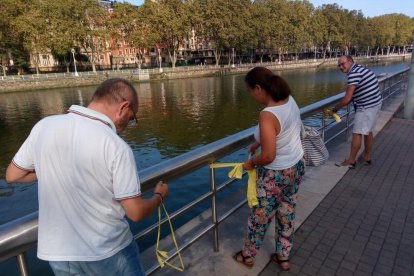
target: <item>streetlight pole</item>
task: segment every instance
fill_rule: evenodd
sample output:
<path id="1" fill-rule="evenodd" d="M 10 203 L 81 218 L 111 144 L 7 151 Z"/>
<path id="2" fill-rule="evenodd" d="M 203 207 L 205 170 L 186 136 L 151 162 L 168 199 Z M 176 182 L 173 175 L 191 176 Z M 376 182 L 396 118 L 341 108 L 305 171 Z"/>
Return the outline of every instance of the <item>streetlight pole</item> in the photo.
<path id="1" fill-rule="evenodd" d="M 233 69 L 235 66 L 234 62 L 235 56 L 234 48 L 232 48 L 232 65 Z"/>
<path id="2" fill-rule="evenodd" d="M 77 77 L 79 76 L 77 70 L 76 65 L 75 52 L 75 48 L 74 50 L 72 47 L 71 52 L 73 56 L 74 66 L 75 74 L 73 74 Z"/>
<path id="3" fill-rule="evenodd" d="M 159 56 L 158 59 L 159 57 L 159 72 L 161 73 L 163 72 L 162 65 L 161 49 L 162 48 L 158 48 L 158 52 Z"/>

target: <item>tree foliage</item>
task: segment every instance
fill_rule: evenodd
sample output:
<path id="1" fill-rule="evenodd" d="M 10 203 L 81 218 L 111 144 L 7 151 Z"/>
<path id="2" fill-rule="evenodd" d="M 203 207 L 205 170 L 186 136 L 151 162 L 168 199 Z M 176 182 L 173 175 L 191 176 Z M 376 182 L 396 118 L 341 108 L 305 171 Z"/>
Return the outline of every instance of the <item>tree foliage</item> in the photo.
<path id="1" fill-rule="evenodd" d="M 388 14 L 371 18 L 365 17 L 361 11 L 345 9 L 337 4 L 327 4 L 316 8 L 307 0 L 169 0 L 147 1 L 141 6 L 137 7 L 127 3 L 114 3 L 112 12 L 105 11 L 98 0 L 1 0 L 0 7 L 2 14 L 0 21 L 0 63 L 3 69 L 11 63 L 22 64 L 30 58 L 38 71 L 38 56 L 42 53 L 52 53 L 56 59 L 68 66 L 71 60 L 70 49 L 74 48 L 87 56 L 93 69 L 101 54 L 108 51 L 120 42 L 136 47 L 136 60 L 140 64 L 147 49 L 153 48 L 162 49 L 164 54 L 168 54 L 173 67 L 178 59 L 187 58 L 189 41 L 195 37 L 197 46 L 201 44 L 213 51 L 217 66 L 224 55 L 228 57 L 228 63 L 232 58 L 233 51 L 238 55 L 263 58 L 264 56 L 281 59 L 287 53 L 297 56 L 301 53 L 321 52 L 325 56 L 332 56 L 338 53 L 355 54 L 364 52 L 368 55 L 378 53 L 388 54 L 398 51 L 406 51 L 406 46 L 412 44 L 414 33 L 414 19 L 402 14 Z"/>

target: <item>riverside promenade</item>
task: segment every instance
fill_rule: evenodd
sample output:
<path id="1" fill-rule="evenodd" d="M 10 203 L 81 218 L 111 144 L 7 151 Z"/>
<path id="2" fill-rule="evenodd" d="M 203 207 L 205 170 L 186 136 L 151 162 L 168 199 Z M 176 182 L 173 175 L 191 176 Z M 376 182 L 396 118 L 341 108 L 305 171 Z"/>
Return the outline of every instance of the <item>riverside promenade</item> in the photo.
<path id="1" fill-rule="evenodd" d="M 234 261 L 231 256 L 241 249 L 247 222 L 248 206 L 243 207 L 220 225 L 219 232 L 220 239 L 219 252 L 213 252 L 211 235 L 210 233 L 182 252 L 186 269 L 181 275 L 302 275 L 414 275 L 414 190 L 414 121 L 397 118 L 404 104 L 405 90 L 396 95 L 383 105 L 374 133 L 376 140 L 374 147 L 372 166 L 357 165 L 355 170 L 334 166 L 335 161 L 341 161 L 347 156 L 350 145 L 349 137 L 341 136 L 329 144 L 330 158 L 323 166 L 307 168 L 305 177 L 300 187 L 296 218 L 296 233 L 294 246 L 291 257 L 291 271 L 281 272 L 278 265 L 270 261 L 270 254 L 274 252 L 274 221 L 270 226 L 261 249 L 256 257 L 254 268 L 248 268 Z M 182 229 L 177 229 L 177 240 L 186 240 L 185 233 L 196 229 L 190 223 Z M 177 275 L 176 271 L 167 267 L 157 271 L 153 275 Z M 211 218 L 204 214 L 193 220 L 195 224 Z M 232 197 L 221 204 L 232 205 Z"/>

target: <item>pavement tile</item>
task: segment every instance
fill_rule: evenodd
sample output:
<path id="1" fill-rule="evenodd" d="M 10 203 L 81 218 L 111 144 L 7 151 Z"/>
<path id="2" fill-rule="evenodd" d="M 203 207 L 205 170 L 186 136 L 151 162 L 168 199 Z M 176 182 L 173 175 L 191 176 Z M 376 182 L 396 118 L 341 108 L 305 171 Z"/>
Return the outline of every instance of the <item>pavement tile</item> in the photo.
<path id="1" fill-rule="evenodd" d="M 377 271 L 383 273 L 387 275 L 391 275 L 392 270 L 393 266 L 391 265 L 387 265 L 379 263 L 375 266 L 374 272 L 375 271 Z"/>
<path id="2" fill-rule="evenodd" d="M 335 270 L 328 267 L 323 267 L 318 271 L 318 275 L 325 276 L 330 276 L 335 275 Z"/>
<path id="3" fill-rule="evenodd" d="M 336 273 L 336 275 L 345 276 L 353 276 L 353 271 L 352 271 L 342 267 L 338 269 Z"/>
<path id="4" fill-rule="evenodd" d="M 339 267 L 340 263 L 340 261 L 333 260 L 328 258 L 328 259 L 324 260 L 326 261 L 324 262 L 322 267 L 325 267 L 330 268 L 334 270 L 335 270 Z"/>
<path id="5" fill-rule="evenodd" d="M 359 263 L 357 267 L 357 270 L 360 270 L 367 273 L 372 273 L 373 269 L 374 271 L 374 267 L 375 266 L 366 264 L 362 263 Z"/>
<path id="6" fill-rule="evenodd" d="M 355 270 L 357 266 L 357 262 L 353 262 L 345 260 L 343 260 L 340 265 L 340 268 L 344 268 L 351 271 L 355 271 Z"/>
<path id="7" fill-rule="evenodd" d="M 354 272 L 354 276 L 371 276 L 371 274 L 363 271 L 358 270 Z"/>
<path id="8" fill-rule="evenodd" d="M 311 264 L 305 264 L 307 265 L 303 266 L 301 271 L 305 271 L 309 274 L 313 275 L 317 275 L 318 273 L 319 268 L 314 266 Z"/>
<path id="9" fill-rule="evenodd" d="M 410 268 L 406 268 L 397 266 L 395 267 L 393 267 L 393 269 L 392 274 L 395 275 L 399 275 L 404 276 L 409 275 L 411 274 L 411 270 Z"/>

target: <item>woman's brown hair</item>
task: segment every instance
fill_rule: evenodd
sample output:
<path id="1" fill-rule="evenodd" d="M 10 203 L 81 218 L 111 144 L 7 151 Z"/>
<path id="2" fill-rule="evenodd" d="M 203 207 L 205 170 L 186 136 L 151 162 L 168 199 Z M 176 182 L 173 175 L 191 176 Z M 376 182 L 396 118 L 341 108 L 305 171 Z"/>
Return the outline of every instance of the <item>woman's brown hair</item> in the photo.
<path id="1" fill-rule="evenodd" d="M 264 67 L 255 67 L 247 73 L 245 77 L 245 81 L 248 86 L 252 89 L 257 85 L 261 87 L 271 96 L 274 101 L 280 101 L 288 98 L 291 93 L 291 91 L 287 83 L 284 79 L 279 76 L 274 74 L 268 69 Z"/>

